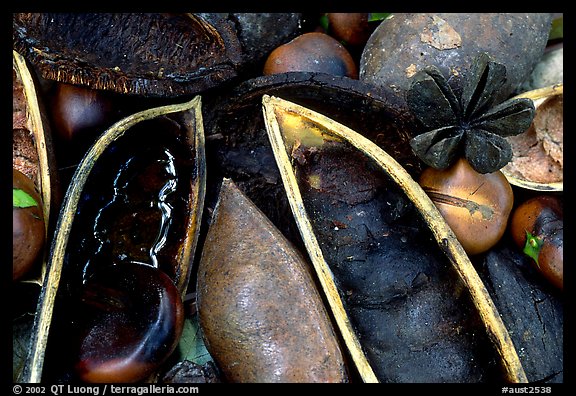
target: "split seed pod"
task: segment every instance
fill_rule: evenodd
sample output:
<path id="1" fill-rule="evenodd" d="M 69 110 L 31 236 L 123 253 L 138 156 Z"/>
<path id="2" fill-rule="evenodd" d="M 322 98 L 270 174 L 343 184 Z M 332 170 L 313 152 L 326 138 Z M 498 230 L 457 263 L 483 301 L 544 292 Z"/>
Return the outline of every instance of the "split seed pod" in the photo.
<path id="1" fill-rule="evenodd" d="M 263 101 L 267 131 L 297 225 L 339 330 L 362 380 L 369 382 L 476 382 L 500 380 L 523 383 L 527 380 L 516 350 L 491 298 L 460 244 L 430 199 L 400 164 L 372 142 L 344 126 L 322 115 L 282 99 L 264 96 Z"/>
<path id="2" fill-rule="evenodd" d="M 191 14 L 144 13 L 15 13 L 13 17 L 13 34 L 14 48 L 36 66 L 45 79 L 85 86 L 94 89 L 153 97 L 173 97 L 196 94 L 235 77 L 241 60 L 241 50 L 239 41 L 230 25 L 221 22 L 214 26 L 198 16 Z"/>
<path id="3" fill-rule="evenodd" d="M 207 348 L 228 382 L 348 382 L 348 376 L 338 338 L 307 262 L 288 240 L 283 236 L 260 210 L 228 179 L 224 179 L 204 246 L 198 270 L 197 287 L 197 299 L 199 319 Z"/>
<path id="4" fill-rule="evenodd" d="M 535 115 L 531 125 L 525 132 L 519 135 L 507 137 L 513 149 L 513 155 L 511 161 L 502 170 L 510 183 L 521 188 L 537 191 L 563 191 L 563 83 L 525 92 L 515 97 L 531 100 L 535 108 Z"/>
<path id="5" fill-rule="evenodd" d="M 483 174 L 497 171 L 507 164 L 512 157 L 512 149 L 505 137 L 516 135 L 525 131 L 530 125 L 534 116 L 534 106 L 530 100 L 523 98 L 513 98 L 500 103 L 494 103 L 507 78 L 506 66 L 494 61 L 487 53 L 482 53 L 476 58 L 471 67 L 470 74 L 464 84 L 461 96 L 457 96 L 449 85 L 448 80 L 436 67 L 430 66 L 419 72 L 413 77 L 407 96 L 407 101 L 411 110 L 427 130 L 413 138 L 410 143 L 414 151 L 427 165 L 439 169 L 445 169 L 461 157 L 465 157 L 476 171 Z"/>
<path id="6" fill-rule="evenodd" d="M 13 166 L 34 181 L 42 199 L 44 215 L 48 232 L 50 222 L 57 210 L 52 210 L 53 203 L 57 208 L 60 199 L 58 174 L 55 160 L 50 126 L 45 113 L 43 104 L 38 96 L 35 83 L 25 58 L 13 50 L 13 70 L 14 90 L 13 97 L 15 101 L 13 108 Z"/>
<path id="7" fill-rule="evenodd" d="M 71 368 L 83 349 L 81 335 L 87 329 L 73 327 L 95 319 L 81 316 L 87 311 L 82 304 L 88 304 L 106 317 L 116 309 L 121 311 L 130 326 L 119 332 L 113 330 L 117 323 L 110 323 L 108 337 L 132 337 L 128 330 L 138 331 L 140 314 L 134 319 L 132 312 L 141 312 L 131 308 L 132 301 L 156 301 L 159 306 L 156 318 L 163 317 L 165 305 L 163 285 L 176 291 L 178 299 L 168 290 L 169 301 L 177 305 L 187 285 L 191 270 L 190 264 L 197 241 L 205 191 L 204 139 L 200 96 L 191 101 L 144 110 L 121 120 L 105 131 L 86 154 L 76 171 L 65 196 L 51 249 L 47 276 L 43 286 L 25 378 L 26 382 L 75 378 Z M 158 282 L 143 282 L 159 297 L 137 296 L 143 289 L 133 289 L 109 276 L 126 270 L 137 277 L 132 284 L 143 284 L 137 280 L 151 271 L 157 273 Z M 181 329 L 166 334 L 153 322 L 149 325 L 162 333 L 153 333 L 151 339 L 159 334 L 167 335 L 172 343 L 168 349 L 161 346 L 162 357 L 154 361 L 159 364 L 167 357 Z M 147 353 L 149 344 L 144 343 L 140 349 L 136 344 L 134 356 L 140 358 L 142 352 Z M 106 348 L 119 345 L 117 340 L 102 344 Z M 113 351 L 123 358 L 124 349 L 117 348 Z M 99 280 L 95 286 L 87 288 L 94 279 Z M 102 367 L 112 367 L 113 358 Z M 143 367 L 145 375 L 150 372 L 149 367 Z M 119 377 L 109 381 L 115 382 L 125 380 Z M 137 360 L 132 368 L 140 369 Z M 128 349 L 135 345 L 127 342 Z"/>
<path id="8" fill-rule="evenodd" d="M 60 193 L 58 172 L 54 155 L 51 132 L 42 101 L 38 95 L 36 81 L 29 69 L 29 63 L 18 53 L 13 50 L 13 167 L 31 180 L 39 197 L 37 204 L 41 205 L 41 210 L 44 226 L 44 249 L 40 252 L 39 265 L 32 268 L 18 282 L 13 284 L 11 292 L 17 304 L 13 309 L 14 319 L 13 324 L 14 364 L 13 369 L 14 381 L 20 381 L 22 369 L 25 365 L 25 357 L 28 351 L 31 331 L 35 315 L 30 315 L 39 297 L 43 280 L 46 274 L 46 261 L 48 249 L 61 197 Z"/>

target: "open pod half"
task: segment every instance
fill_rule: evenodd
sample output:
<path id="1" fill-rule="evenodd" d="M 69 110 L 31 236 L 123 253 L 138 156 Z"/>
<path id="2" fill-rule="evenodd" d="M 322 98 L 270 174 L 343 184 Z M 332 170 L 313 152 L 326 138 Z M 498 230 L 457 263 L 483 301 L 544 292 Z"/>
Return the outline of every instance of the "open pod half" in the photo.
<path id="1" fill-rule="evenodd" d="M 28 64 L 24 57 L 13 50 L 13 83 L 14 87 L 13 124 L 13 166 L 33 180 L 41 196 L 47 233 L 52 228 L 60 198 L 58 174 L 55 160 L 50 127 L 44 111 L 44 107 L 38 96 L 35 81 L 29 69 Z M 53 201 L 56 201 L 56 210 L 53 209 Z"/>
<path id="2" fill-rule="evenodd" d="M 515 98 L 527 98 L 533 101 L 536 112 L 531 125 L 526 132 L 518 135 L 507 137 L 513 148 L 513 156 L 511 161 L 501 170 L 512 185 L 529 190 L 545 192 L 563 192 L 563 83 L 557 84 L 521 93 Z"/>
<path id="3" fill-rule="evenodd" d="M 232 25 L 215 19 L 213 25 L 197 15 L 186 13 L 14 13 L 13 18 L 13 46 L 36 67 L 44 78 L 60 82 L 84 86 L 94 89 L 142 96 L 173 98 L 183 95 L 192 95 L 217 86 L 237 76 L 242 59 L 241 46 Z"/>
<path id="4" fill-rule="evenodd" d="M 12 50 L 12 68 L 14 75 L 15 84 L 19 84 L 25 102 L 21 113 L 14 116 L 14 129 L 24 129 L 31 135 L 36 151 L 37 168 L 32 172 L 22 171 L 33 177 L 39 189 L 44 207 L 44 217 L 51 220 L 53 218 L 52 201 L 60 198 L 58 189 L 59 185 L 55 162 L 49 123 L 44 112 L 43 105 L 38 97 L 34 79 L 23 56 Z M 32 158 L 13 158 L 14 166 L 18 162 Z M 46 221 L 47 229 L 51 221 Z M 16 134 L 13 139 L 17 139 Z"/>
<path id="5" fill-rule="evenodd" d="M 282 99 L 264 95 L 263 110 L 268 134 L 293 214 L 322 289 L 346 346 L 362 380 L 366 382 L 527 382 L 526 377 L 514 346 L 492 300 L 460 244 L 429 198 L 400 164 L 375 144 L 347 127 L 309 109 Z"/>
<path id="6" fill-rule="evenodd" d="M 102 133 L 81 161 L 67 190 L 60 213 L 48 263 L 48 271 L 38 305 L 32 343 L 23 382 L 83 380 L 87 381 L 124 382 L 148 379 L 176 345 L 182 328 L 181 311 L 182 295 L 187 286 L 198 235 L 205 193 L 205 161 L 201 98 L 197 97 L 187 102 L 144 110 L 121 120 Z M 140 353 L 157 354 L 149 357 Z M 114 352 L 106 357 L 103 352 Z"/>
<path id="7" fill-rule="evenodd" d="M 23 226 L 22 217 L 14 217 L 13 224 L 14 236 L 19 235 L 13 239 L 13 270 L 16 275 L 11 286 L 11 294 L 16 302 L 12 308 L 13 316 L 13 380 L 19 381 L 29 346 L 30 336 L 35 314 L 35 309 L 46 272 L 46 262 L 51 238 L 61 197 L 57 166 L 55 160 L 49 124 L 45 116 L 43 104 L 38 95 L 36 81 L 29 69 L 29 65 L 19 53 L 13 51 L 13 168 L 21 176 L 12 188 L 19 188 L 18 184 L 25 184 L 29 181 L 38 197 L 40 207 L 28 212 L 34 220 L 42 222 L 32 235 Z M 27 209 L 15 208 L 14 212 Z"/>

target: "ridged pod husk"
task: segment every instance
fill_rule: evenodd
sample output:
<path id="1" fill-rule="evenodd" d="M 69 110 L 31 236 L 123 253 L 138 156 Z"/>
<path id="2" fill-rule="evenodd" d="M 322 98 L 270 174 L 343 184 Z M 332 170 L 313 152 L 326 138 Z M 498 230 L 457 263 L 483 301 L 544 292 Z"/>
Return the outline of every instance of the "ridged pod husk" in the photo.
<path id="1" fill-rule="evenodd" d="M 522 134 L 506 138 L 513 144 L 514 152 L 511 161 L 501 170 L 511 184 L 527 190 L 546 192 L 563 192 L 563 141 L 562 137 L 563 133 L 563 83 L 548 86 L 521 93 L 515 97 L 533 100 L 536 113 L 532 124 L 528 130 Z"/>
<path id="2" fill-rule="evenodd" d="M 167 274 L 182 295 L 185 291 L 191 272 L 191 263 L 197 243 L 205 192 L 205 167 L 204 136 L 200 96 L 189 101 L 148 109 L 122 119 L 103 132 L 85 155 L 75 172 L 64 198 L 51 248 L 48 269 L 37 309 L 37 318 L 34 324 L 33 341 L 29 354 L 23 382 L 54 381 L 68 377 L 66 362 L 70 359 L 62 352 L 71 350 L 69 344 L 65 349 L 60 342 L 69 343 L 65 331 L 69 321 L 66 303 L 71 299 L 78 298 L 78 289 L 95 270 L 108 263 L 143 262 Z"/>
<path id="3" fill-rule="evenodd" d="M 218 365 L 227 381 L 244 383 L 283 382 L 348 382 L 348 375 L 338 337 L 314 280 L 309 264 L 300 253 L 230 179 L 224 179 L 204 245 L 199 265 L 196 291 L 199 320 L 208 351 Z"/>
<path id="4" fill-rule="evenodd" d="M 60 186 L 52 142 L 50 126 L 46 118 L 43 104 L 37 93 L 36 82 L 25 59 L 17 52 L 13 50 L 13 84 L 14 88 L 13 101 L 13 166 L 33 181 L 41 199 L 45 228 L 45 247 L 40 266 L 32 271 L 19 281 L 12 284 L 11 292 L 18 303 L 13 309 L 14 319 L 13 323 L 14 363 L 13 370 L 14 380 L 19 382 L 22 368 L 25 364 L 25 355 L 29 348 L 29 339 L 35 315 L 30 314 L 37 302 L 43 280 L 46 274 L 46 264 L 49 243 L 53 231 L 59 205 L 61 199 Z"/>
<path id="5" fill-rule="evenodd" d="M 38 68 L 43 78 L 102 90 L 153 97 L 172 97 L 195 94 L 218 85 L 236 76 L 241 59 L 241 47 L 232 26 L 227 23 L 210 24 L 198 16 L 190 14 L 150 13 L 14 13 L 13 18 L 13 47 Z"/>
<path id="6" fill-rule="evenodd" d="M 527 382 L 526 376 L 515 348 L 490 296 L 460 244 L 432 202 L 400 163 L 368 139 L 323 115 L 280 98 L 263 96 L 263 110 L 269 137 L 294 217 L 331 311 L 360 376 L 364 382 L 491 382 L 496 381 Z"/>
<path id="7" fill-rule="evenodd" d="M 401 116 L 394 101 L 389 100 L 390 92 L 357 80 L 322 73 L 302 72 L 290 72 L 254 78 L 245 81 L 230 89 L 202 98 L 206 109 L 204 116 L 206 134 L 208 167 L 211 175 L 220 176 L 208 178 L 207 203 L 216 202 L 220 177 L 231 178 L 266 215 L 288 239 L 298 238 L 298 233 L 291 214 L 267 135 L 261 108 L 263 95 L 279 96 L 324 114 L 331 114 L 335 120 L 349 126 L 387 150 L 395 158 L 400 159 L 410 173 L 416 176 L 421 170 L 421 162 L 414 154 L 408 144 L 415 128 L 406 118 Z"/>

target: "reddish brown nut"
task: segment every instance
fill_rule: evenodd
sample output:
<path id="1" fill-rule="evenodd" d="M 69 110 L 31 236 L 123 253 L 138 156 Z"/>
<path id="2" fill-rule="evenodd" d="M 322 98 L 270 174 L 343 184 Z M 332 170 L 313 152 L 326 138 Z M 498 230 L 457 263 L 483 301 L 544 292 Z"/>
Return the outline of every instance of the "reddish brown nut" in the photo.
<path id="1" fill-rule="evenodd" d="M 40 262 L 46 239 L 45 223 L 41 196 L 35 188 L 33 181 L 13 167 L 13 188 L 14 192 L 13 205 L 13 281 L 20 279 L 34 268 Z"/>
<path id="2" fill-rule="evenodd" d="M 369 38 L 375 27 L 369 23 L 369 13 L 327 13 L 329 32 L 333 37 L 347 45 L 354 47 L 359 47 L 365 45 Z"/>
<path id="3" fill-rule="evenodd" d="M 176 348 L 182 332 L 184 320 L 183 304 L 178 290 L 170 278 L 163 272 L 154 267 L 144 264 L 129 262 L 98 269 L 86 282 L 74 322 L 79 330 L 78 355 L 75 368 L 81 381 L 97 383 L 108 382 L 126 383 L 144 380 L 154 373 Z"/>
<path id="4" fill-rule="evenodd" d="M 99 132 L 98 129 L 107 125 L 110 121 L 113 110 L 112 105 L 112 101 L 107 97 L 105 93 L 80 86 L 62 83 L 56 85 L 55 91 L 51 105 L 52 120 L 58 137 L 63 141 L 68 142 L 74 140 L 86 140 Z"/>
<path id="5" fill-rule="evenodd" d="M 418 182 L 431 198 L 465 250 L 470 256 L 485 252 L 494 246 L 501 238 L 505 232 L 513 205 L 513 190 L 506 178 L 500 171 L 485 174 L 477 173 L 465 159 L 461 158 L 451 166 L 444 170 L 429 168 L 425 169 Z"/>
<path id="6" fill-rule="evenodd" d="M 301 35 L 295 38 L 291 41 L 276 48 L 269 55 L 264 65 L 263 74 L 268 75 L 286 72 L 295 71 L 322 72 L 338 76 L 345 76 L 356 79 L 358 78 L 358 70 L 357 66 L 348 50 L 334 38 L 327 34 L 320 32 L 310 32 Z"/>
<path id="7" fill-rule="evenodd" d="M 534 263 L 541 274 L 553 285 L 563 291 L 563 208 L 561 200 L 557 196 L 547 195 L 538 195 L 519 204 L 512 213 L 510 224 L 510 233 L 516 245 L 527 255 L 532 258 Z"/>

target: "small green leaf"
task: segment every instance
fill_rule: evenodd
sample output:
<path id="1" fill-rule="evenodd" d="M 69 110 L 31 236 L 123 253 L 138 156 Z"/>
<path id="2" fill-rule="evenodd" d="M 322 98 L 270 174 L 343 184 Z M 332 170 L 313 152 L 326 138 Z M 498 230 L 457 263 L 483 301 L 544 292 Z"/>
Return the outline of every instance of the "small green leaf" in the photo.
<path id="1" fill-rule="evenodd" d="M 38 204 L 34 198 L 30 195 L 24 191 L 20 189 L 13 188 L 13 207 L 25 208 L 30 207 L 37 206 Z"/>
<path id="2" fill-rule="evenodd" d="M 381 21 L 387 18 L 391 13 L 369 13 L 368 18 L 368 22 Z"/>
<path id="3" fill-rule="evenodd" d="M 563 17 L 555 18 L 552 22 L 551 29 L 549 35 L 549 40 L 558 39 L 563 38 Z"/>
<path id="4" fill-rule="evenodd" d="M 327 14 L 323 14 L 320 18 L 319 22 L 320 26 L 325 30 L 323 31 L 328 31 L 329 25 L 329 21 L 328 16 Z"/>
<path id="5" fill-rule="evenodd" d="M 194 315 L 193 317 L 185 319 L 182 335 L 178 346 L 178 350 L 181 360 L 188 360 L 197 364 L 202 365 L 209 361 L 213 360 L 206 348 L 202 339 L 201 332 L 198 322 L 197 315 Z"/>
<path id="6" fill-rule="evenodd" d="M 531 234 L 530 232 L 526 231 L 526 242 L 523 251 L 525 254 L 533 259 L 538 267 L 539 267 L 538 259 L 539 253 L 542 247 L 543 241 L 537 237 Z"/>

